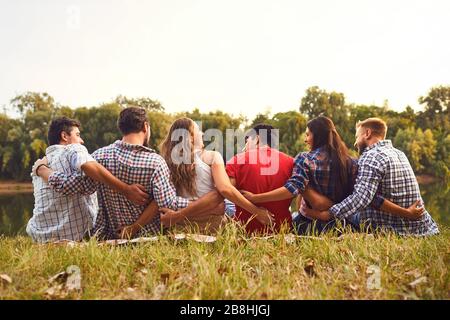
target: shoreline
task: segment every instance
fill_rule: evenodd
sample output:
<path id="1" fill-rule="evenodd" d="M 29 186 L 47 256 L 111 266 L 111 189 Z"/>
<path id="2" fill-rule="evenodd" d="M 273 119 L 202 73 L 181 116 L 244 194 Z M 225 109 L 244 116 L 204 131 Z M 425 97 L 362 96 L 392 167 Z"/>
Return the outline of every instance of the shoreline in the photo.
<path id="1" fill-rule="evenodd" d="M 0 181 L 0 194 L 8 194 L 25 193 L 29 193 L 33 192 L 33 186 L 31 182 L 19 182 L 12 180 L 7 180 L 5 181 Z"/>
<path id="2" fill-rule="evenodd" d="M 5 181 L 0 180 L 0 194 L 22 193 L 26 193 L 33 192 L 33 186 L 31 182 L 20 182 L 12 180 L 3 180 Z M 442 180 L 437 177 L 429 175 L 424 174 L 424 175 L 416 175 L 417 180 L 420 185 L 427 185 L 440 182 Z"/>
<path id="3" fill-rule="evenodd" d="M 426 185 L 442 181 L 445 181 L 442 179 L 440 179 L 437 177 L 430 175 L 422 174 L 424 175 L 416 175 L 417 180 L 419 184 L 424 185 Z"/>

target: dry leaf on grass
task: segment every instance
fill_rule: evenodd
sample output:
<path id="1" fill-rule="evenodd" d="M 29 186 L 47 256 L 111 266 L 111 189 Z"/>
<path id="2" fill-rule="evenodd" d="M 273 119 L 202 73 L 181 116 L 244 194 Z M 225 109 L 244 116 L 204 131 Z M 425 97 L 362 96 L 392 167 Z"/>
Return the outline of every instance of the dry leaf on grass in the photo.
<path id="1" fill-rule="evenodd" d="M 148 269 L 144 268 L 138 271 L 143 275 L 147 275 L 148 273 Z"/>
<path id="2" fill-rule="evenodd" d="M 419 269 L 413 269 L 415 270 L 411 270 L 407 272 L 405 272 L 405 275 L 413 276 L 416 279 L 421 277 L 421 273 Z"/>
<path id="3" fill-rule="evenodd" d="M 66 289 L 69 291 L 77 291 L 81 290 L 81 276 L 80 269 L 76 266 L 70 266 L 67 268 L 67 272 L 69 275 L 66 281 Z"/>
<path id="4" fill-rule="evenodd" d="M 59 240 L 55 241 L 42 244 L 44 245 L 50 245 L 65 246 L 69 248 L 82 247 L 86 246 L 89 244 L 86 242 L 80 242 L 69 240 Z"/>
<path id="5" fill-rule="evenodd" d="M 292 234 L 287 234 L 284 238 L 284 239 L 287 244 L 291 244 L 295 243 L 296 239 L 296 236 Z"/>
<path id="6" fill-rule="evenodd" d="M 164 296 L 167 289 L 166 285 L 164 284 L 159 284 L 159 285 L 155 287 L 153 294 L 153 299 L 157 300 L 161 300 Z"/>
<path id="7" fill-rule="evenodd" d="M 53 298 L 60 299 L 66 298 L 70 293 L 75 292 L 81 291 L 81 273 L 79 267 L 71 265 L 64 271 L 56 274 L 48 279 L 49 285 L 53 285 L 45 291 L 45 295 L 49 298 Z"/>
<path id="8" fill-rule="evenodd" d="M 0 274 L 0 283 L 4 283 L 11 284 L 12 282 L 12 281 L 11 277 L 6 274 Z"/>
<path id="9" fill-rule="evenodd" d="M 197 242 L 211 243 L 216 241 L 217 240 L 216 237 L 212 236 L 197 234 L 187 234 L 181 233 L 179 234 L 174 234 L 174 239 L 177 240 L 183 240 L 187 239 L 196 241 Z"/>
<path id="10" fill-rule="evenodd" d="M 62 284 L 58 284 L 47 289 L 45 292 L 46 297 L 50 299 L 63 299 L 67 297 L 68 295 L 68 294 L 67 290 L 64 289 L 64 285 Z"/>
<path id="11" fill-rule="evenodd" d="M 359 287 L 356 285 L 350 284 L 349 287 L 351 290 L 356 291 L 357 291 Z"/>
<path id="12" fill-rule="evenodd" d="M 59 282 L 59 283 L 67 281 L 68 273 L 64 271 L 59 273 L 58 273 L 48 279 L 48 282 L 51 284 L 55 282 Z"/>
<path id="13" fill-rule="evenodd" d="M 199 234 L 189 234 L 187 235 L 188 239 L 191 239 L 195 241 L 200 242 L 211 243 L 216 241 L 216 237 L 212 236 L 203 235 Z"/>
<path id="14" fill-rule="evenodd" d="M 99 246 L 103 246 L 107 245 L 112 246 L 117 246 L 129 244 L 133 244 L 150 242 L 154 242 L 159 240 L 160 239 L 156 236 L 152 236 L 154 237 L 141 237 L 128 240 L 129 239 L 116 239 L 106 240 L 98 243 Z"/>
<path id="15" fill-rule="evenodd" d="M 423 276 L 410 283 L 407 285 L 411 288 L 414 288 L 419 285 L 427 282 L 427 277 Z"/>
<path id="16" fill-rule="evenodd" d="M 130 243 L 140 243 L 151 242 L 158 241 L 159 240 L 158 236 L 154 236 L 152 237 L 141 237 L 129 240 Z"/>

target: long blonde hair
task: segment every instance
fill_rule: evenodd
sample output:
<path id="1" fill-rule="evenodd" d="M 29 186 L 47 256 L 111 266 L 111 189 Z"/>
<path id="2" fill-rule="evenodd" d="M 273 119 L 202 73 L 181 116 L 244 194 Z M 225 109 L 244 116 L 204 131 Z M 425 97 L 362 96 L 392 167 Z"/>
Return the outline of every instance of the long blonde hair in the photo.
<path id="1" fill-rule="evenodd" d="M 184 117 L 186 118 L 180 118 L 174 121 L 171 126 L 168 133 L 160 147 L 162 157 L 165 159 L 171 173 L 171 179 L 177 191 L 181 192 L 183 191 L 192 196 L 197 196 L 197 190 L 195 181 L 196 175 L 194 159 L 195 154 L 194 145 L 194 126 L 195 124 L 192 119 Z"/>

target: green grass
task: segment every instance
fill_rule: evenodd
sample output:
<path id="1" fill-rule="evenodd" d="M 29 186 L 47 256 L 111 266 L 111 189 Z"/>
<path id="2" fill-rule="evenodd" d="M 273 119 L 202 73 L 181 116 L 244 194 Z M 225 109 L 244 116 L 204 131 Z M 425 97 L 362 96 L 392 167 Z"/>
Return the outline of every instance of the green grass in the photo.
<path id="1" fill-rule="evenodd" d="M 450 299 L 450 287 L 448 267 L 450 263 L 450 229 L 441 226 L 441 235 L 427 238 L 399 237 L 391 234 L 383 235 L 373 235 L 350 233 L 340 237 L 330 234 L 314 237 L 297 238 L 293 243 L 288 243 L 282 234 L 269 239 L 247 238 L 235 225 L 229 224 L 218 236 L 215 243 L 198 243 L 191 240 L 176 241 L 169 236 L 161 236 L 158 241 L 139 244 L 111 247 L 99 246 L 95 240 L 91 240 L 84 246 L 74 247 L 34 244 L 26 237 L 0 238 L 0 274 L 6 274 L 13 279 L 11 283 L 0 279 L 0 299 L 38 299 L 55 298 L 84 299 Z M 81 291 L 51 296 L 45 293 L 51 285 L 47 279 L 65 269 L 70 265 L 77 265 L 81 271 Z M 381 289 L 367 289 L 367 282 L 371 275 L 367 273 L 370 265 L 379 267 L 381 278 Z M 421 276 L 426 277 L 426 281 L 415 286 L 408 285 Z"/>

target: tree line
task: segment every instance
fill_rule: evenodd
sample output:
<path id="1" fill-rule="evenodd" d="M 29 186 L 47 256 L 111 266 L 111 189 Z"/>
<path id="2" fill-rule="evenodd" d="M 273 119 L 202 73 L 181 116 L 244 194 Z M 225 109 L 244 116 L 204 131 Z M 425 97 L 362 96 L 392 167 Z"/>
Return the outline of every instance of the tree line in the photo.
<path id="1" fill-rule="evenodd" d="M 320 115 L 329 116 L 334 122 L 338 131 L 354 156 L 358 156 L 353 147 L 356 121 L 372 117 L 380 117 L 388 123 L 387 138 L 392 140 L 394 145 L 406 153 L 416 174 L 430 174 L 448 180 L 450 176 L 450 120 L 449 116 L 450 94 L 450 86 L 439 86 L 431 88 L 426 96 L 419 97 L 418 101 L 423 107 L 423 111 L 415 112 L 409 105 L 401 112 L 393 111 L 385 102 L 384 106 L 353 104 L 346 103 L 344 93 L 333 91 L 329 92 L 314 86 L 307 89 L 300 101 L 298 111 L 279 112 L 274 114 L 260 113 L 251 121 L 242 115 L 236 116 L 220 111 L 203 113 L 196 109 L 189 112 L 167 113 L 160 102 L 147 97 L 133 98 L 119 96 L 112 101 L 92 107 L 83 107 L 73 108 L 59 104 L 47 93 L 29 92 L 18 95 L 11 100 L 9 106 L 18 112 L 19 118 L 12 118 L 0 113 L 0 179 L 29 180 L 31 167 L 35 160 L 43 156 L 47 147 L 47 132 L 49 123 L 54 117 L 63 116 L 78 119 L 82 125 L 81 130 L 85 145 L 90 152 L 113 142 L 121 137 L 116 125 L 117 118 L 121 110 L 129 106 L 138 106 L 146 109 L 151 127 L 151 146 L 156 150 L 167 133 L 170 125 L 174 119 L 184 116 L 201 121 L 203 131 L 213 128 L 221 130 L 241 128 L 245 129 L 262 122 L 268 123 L 279 129 L 279 149 L 292 156 L 302 151 L 306 151 L 306 146 L 303 141 L 307 120 Z"/>

